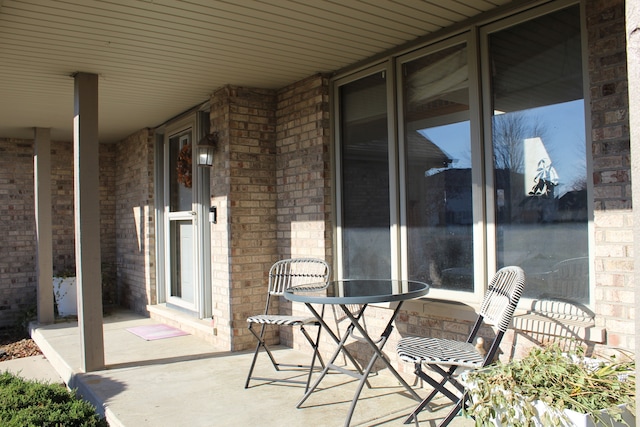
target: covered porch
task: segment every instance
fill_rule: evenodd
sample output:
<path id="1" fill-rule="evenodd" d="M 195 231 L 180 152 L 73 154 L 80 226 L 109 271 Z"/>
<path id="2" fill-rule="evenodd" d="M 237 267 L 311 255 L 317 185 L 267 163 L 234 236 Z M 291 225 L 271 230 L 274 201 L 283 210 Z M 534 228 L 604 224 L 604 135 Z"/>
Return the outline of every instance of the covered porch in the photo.
<path id="1" fill-rule="evenodd" d="M 337 384 L 350 379 L 332 375 L 337 386 L 317 393 L 301 410 L 294 407 L 303 390 L 298 386 L 266 385 L 243 389 L 249 358 L 245 318 L 263 303 L 254 295 L 264 295 L 264 273 L 277 258 L 312 254 L 334 262 L 340 243 L 334 240 L 337 215 L 331 116 L 333 73 L 356 72 L 386 56 L 392 57 L 457 33 L 464 26 L 476 27 L 536 8 L 568 6 L 572 1 L 458 1 L 460 10 L 443 19 L 438 2 L 418 3 L 419 16 L 409 6 L 395 10 L 365 2 L 349 1 L 337 9 L 288 1 L 265 12 L 261 3 L 227 12 L 223 1 L 210 8 L 196 1 L 174 7 L 157 2 L 113 3 L 14 1 L 0 2 L 4 40 L 0 54 L 6 73 L 0 139 L 7 179 L 2 188 L 10 217 L 3 246 L 9 264 L 0 275 L 7 292 L 5 313 L 16 316 L 37 302 L 44 314 L 30 332 L 69 387 L 76 387 L 103 411 L 112 425 L 341 425 L 355 384 Z M 590 64 L 608 64 L 612 67 L 585 68 L 585 92 L 593 95 L 587 153 L 593 153 L 588 172 L 595 182 L 590 191 L 590 262 L 593 270 L 591 307 L 605 346 L 637 349 L 639 251 L 631 251 L 638 237 L 637 214 L 631 208 L 631 174 L 638 162 L 634 146 L 637 119 L 628 115 L 638 90 L 631 77 L 638 67 L 632 54 L 628 73 L 621 71 L 635 45 L 613 44 L 608 35 L 623 37 L 624 23 L 638 23 L 636 12 L 624 14 L 626 1 L 578 2 L 589 36 L 585 46 Z M 131 326 L 159 322 L 154 311 L 172 296 L 166 265 L 171 265 L 164 236 L 162 183 L 173 167 L 160 168 L 159 155 L 183 129 L 170 129 L 167 123 L 188 112 L 195 115 L 193 132 L 221 134 L 217 157 L 195 209 L 183 211 L 201 226 L 201 265 L 211 267 L 211 276 L 203 275 L 200 288 L 203 329 L 208 331 L 210 342 L 198 334 L 147 342 L 125 331 Z M 403 417 L 415 403 L 382 373 L 362 396 L 352 425 L 402 425 Z M 405 333 L 462 335 L 471 310 L 449 297 L 435 304 L 418 302 L 406 316 L 421 323 Z M 45 324 L 53 315 L 51 273 L 69 266 L 74 258 L 74 228 L 81 273 L 79 322 Z M 89 181 L 77 172 L 88 157 L 72 146 L 73 75 L 92 79 L 74 93 L 100 96 L 100 113 L 89 111 L 92 134 L 77 144 L 100 152 L 90 152 Z M 102 313 L 100 267 L 108 265 L 118 297 L 113 301 L 134 311 Z M 73 185 L 83 182 L 94 212 L 74 221 Z M 49 216 L 34 208 L 31 196 L 40 207 L 54 205 Z M 231 117 L 226 111 L 248 111 L 260 114 Z M 423 413 L 420 422 L 439 418 L 439 413 Z M 210 208 L 218 208 L 216 222 L 209 219 Z M 34 149 L 42 163 L 31 165 Z M 82 37 L 93 26 L 100 33 Z M 244 129 L 261 129 L 257 138 Z M 99 217 L 107 226 L 100 229 L 94 221 Z M 285 344 L 297 346 L 288 336 L 282 336 Z M 100 165 L 100 186 L 93 181 Z M 456 423 L 473 425 L 458 416 Z M 606 75 L 614 66 L 619 75 Z"/>

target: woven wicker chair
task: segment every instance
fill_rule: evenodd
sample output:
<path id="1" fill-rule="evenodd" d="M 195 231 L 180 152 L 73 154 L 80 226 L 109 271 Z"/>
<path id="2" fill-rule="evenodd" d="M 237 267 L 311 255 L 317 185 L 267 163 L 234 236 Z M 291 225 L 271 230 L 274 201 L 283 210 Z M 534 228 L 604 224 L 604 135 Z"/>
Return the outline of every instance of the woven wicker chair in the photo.
<path id="1" fill-rule="evenodd" d="M 447 426 L 466 404 L 466 397 L 463 385 L 457 380 L 458 368 L 477 369 L 488 365 L 493 362 L 504 334 L 510 326 L 514 312 L 521 296 L 525 285 L 525 273 L 520 267 L 510 266 L 499 270 L 490 282 L 475 323 L 466 341 L 458 341 L 447 339 L 416 337 L 407 337 L 400 340 L 397 347 L 397 352 L 400 359 L 414 364 L 414 373 L 435 388 L 414 410 L 405 421 L 405 425 L 414 420 L 418 426 L 417 416 L 439 392 L 453 401 L 454 407 L 438 426 Z M 493 325 L 497 328 L 496 336 L 487 352 L 482 351 L 473 344 L 483 323 Z M 439 380 L 434 379 L 423 370 L 423 364 L 440 376 Z M 452 385 L 458 392 L 452 392 L 446 385 Z"/>
<path id="2" fill-rule="evenodd" d="M 247 318 L 249 331 L 255 336 L 258 342 L 253 357 L 245 385 L 247 389 L 251 380 L 259 380 L 273 382 L 284 382 L 305 384 L 305 393 L 308 388 L 317 358 L 324 368 L 324 364 L 318 350 L 318 344 L 321 328 L 314 316 L 296 316 L 273 314 L 273 302 L 283 295 L 284 291 L 292 286 L 314 283 L 326 283 L 330 275 L 329 265 L 323 260 L 311 258 L 296 258 L 278 261 L 272 266 L 269 272 L 269 283 L 267 299 L 264 313 Z M 285 364 L 277 362 L 274 355 L 264 340 L 265 332 L 270 325 L 276 327 L 288 326 L 293 327 L 299 327 L 302 333 L 313 349 L 313 354 L 310 364 Z M 291 379 L 282 379 L 258 377 L 252 376 L 258 355 L 263 348 L 277 372 L 284 368 L 309 370 L 306 381 Z M 310 325 L 319 327 L 315 339 L 311 337 L 305 327 Z"/>

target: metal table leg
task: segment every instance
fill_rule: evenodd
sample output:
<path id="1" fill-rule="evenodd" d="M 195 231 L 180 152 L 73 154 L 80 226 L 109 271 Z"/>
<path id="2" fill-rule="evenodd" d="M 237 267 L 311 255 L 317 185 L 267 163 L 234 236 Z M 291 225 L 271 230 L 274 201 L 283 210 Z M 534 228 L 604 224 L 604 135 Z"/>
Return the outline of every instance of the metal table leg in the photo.
<path id="1" fill-rule="evenodd" d="M 335 334 L 318 313 L 310 304 L 306 304 L 309 309 L 317 319 L 321 325 L 338 345 L 330 360 L 326 364 L 316 381 L 312 384 L 296 406 L 298 409 L 302 405 L 321 382 L 330 369 L 338 370 L 342 373 L 358 378 L 360 382 L 351 403 L 345 422 L 345 427 L 349 426 L 360 394 L 365 384 L 368 384 L 368 377 L 377 359 L 381 359 L 387 367 L 396 378 L 417 401 L 423 400 L 418 395 L 406 382 L 393 367 L 383 354 L 382 350 L 393 330 L 393 323 L 402 305 L 402 301 L 400 301 L 395 309 L 384 330 L 378 343 L 374 342 L 360 323 L 367 305 L 364 304 L 357 315 L 353 314 L 346 305 L 341 304 L 339 305 L 345 314 L 349 318 L 350 324 L 341 340 Z M 353 329 L 356 329 L 375 352 L 363 372 L 359 364 L 347 350 L 345 344 Z M 345 354 L 357 369 L 357 373 L 334 365 L 334 362 L 341 352 Z"/>
<path id="2" fill-rule="evenodd" d="M 336 350 L 321 372 L 318 377 L 306 392 L 297 404 L 295 408 L 300 408 L 300 407 L 317 387 L 330 369 L 334 369 L 357 378 L 362 378 L 364 374 L 359 364 L 346 348 L 344 345 L 349 336 L 351 331 L 353 328 L 353 324 L 350 324 L 342 339 L 340 339 L 326 323 L 323 318 L 315 309 L 311 304 L 306 304 L 309 309 L 332 339 L 336 342 L 337 346 Z M 357 373 L 352 372 L 337 366 L 334 363 L 341 352 L 344 353 L 354 366 L 357 371 Z M 358 318 L 362 315 L 363 309 L 358 317 Z"/>
<path id="3" fill-rule="evenodd" d="M 353 398 L 345 423 L 345 427 L 349 426 L 360 394 L 367 378 L 377 359 L 381 359 L 383 362 L 396 378 L 415 399 L 419 401 L 422 400 L 416 392 L 405 381 L 386 358 L 382 352 L 382 350 L 393 330 L 393 323 L 402 305 L 402 301 L 400 301 L 395 309 L 382 334 L 380 339 L 377 344 L 373 341 L 365 329 L 360 325 L 359 320 L 361 316 L 355 317 L 344 304 L 340 306 L 350 320 L 352 324 L 358 331 L 374 351 L 374 354 L 370 360 L 364 372 L 360 383 Z"/>

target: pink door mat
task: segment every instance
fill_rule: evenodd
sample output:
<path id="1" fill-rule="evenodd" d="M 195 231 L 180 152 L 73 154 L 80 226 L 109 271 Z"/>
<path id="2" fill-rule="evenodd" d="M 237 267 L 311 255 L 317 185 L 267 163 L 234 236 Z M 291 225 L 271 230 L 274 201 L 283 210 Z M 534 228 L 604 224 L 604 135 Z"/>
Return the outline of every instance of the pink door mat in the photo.
<path id="1" fill-rule="evenodd" d="M 154 325 L 149 325 L 127 328 L 127 332 L 128 331 L 148 341 L 174 337 L 188 335 L 188 333 L 176 328 L 163 324 L 156 324 Z"/>

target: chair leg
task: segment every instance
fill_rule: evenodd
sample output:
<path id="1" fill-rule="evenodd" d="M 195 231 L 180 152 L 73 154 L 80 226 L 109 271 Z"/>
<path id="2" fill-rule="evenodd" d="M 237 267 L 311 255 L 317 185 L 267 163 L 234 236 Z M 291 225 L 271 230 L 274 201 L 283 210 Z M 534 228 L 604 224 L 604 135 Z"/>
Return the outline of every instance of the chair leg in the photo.
<path id="1" fill-rule="evenodd" d="M 462 409 L 463 405 L 466 401 L 466 395 L 463 395 L 451 410 L 448 414 L 438 426 L 439 427 L 444 427 L 448 425 L 458 414 Z"/>
<path id="2" fill-rule="evenodd" d="M 259 342 L 256 346 L 250 367 L 245 384 L 245 389 L 248 388 L 255 365 L 260 346 Z"/>
<path id="3" fill-rule="evenodd" d="M 260 334 L 252 328 L 253 324 L 249 324 L 249 330 L 258 341 L 254 353 L 244 388 L 248 388 L 257 359 L 260 349 L 263 348 L 267 354 L 275 370 L 280 371 L 280 367 L 295 367 L 309 370 L 305 384 L 305 392 L 308 390 L 315 365 L 316 358 L 324 369 L 325 365 L 319 351 L 319 340 L 322 327 L 318 326 L 318 332 L 315 341 L 309 334 L 304 327 L 304 325 L 300 325 L 300 329 L 303 334 L 313 349 L 313 355 L 310 365 L 296 364 L 282 364 L 276 361 L 275 357 L 266 343 L 264 337 L 266 326 L 265 324 L 261 324 Z M 303 383 L 302 381 L 279 380 L 279 381 L 290 382 Z"/>
<path id="4" fill-rule="evenodd" d="M 425 381 L 431 385 L 433 389 L 418 405 L 405 420 L 403 424 L 408 424 L 413 420 L 417 422 L 417 416 L 432 400 L 438 393 L 441 393 L 450 399 L 454 403 L 458 402 L 460 398 L 445 387 L 447 383 L 452 381 L 451 375 L 455 372 L 456 367 L 452 366 L 446 371 L 436 365 L 429 365 L 430 368 L 442 376 L 442 380 L 439 382 L 435 380 L 423 371 L 421 363 L 415 363 L 414 368 L 414 372 L 417 377 Z"/>
<path id="5" fill-rule="evenodd" d="M 303 326 L 301 326 L 301 330 L 303 334 L 309 343 L 313 350 L 315 356 L 321 364 L 323 369 L 325 367 L 324 362 L 319 352 L 319 341 L 322 327 L 318 326 L 318 331 L 316 335 L 315 340 L 311 338 L 311 337 Z"/>
<path id="6" fill-rule="evenodd" d="M 308 341 L 312 348 L 313 352 L 312 360 L 309 366 L 309 370 L 307 380 L 305 387 L 305 394 L 308 390 L 311 382 L 311 380 L 314 370 L 316 358 L 319 361 L 323 369 L 325 368 L 325 364 L 319 351 L 319 345 L 322 328 L 322 326 L 320 323 L 316 323 L 318 330 L 314 341 L 305 329 L 304 325 L 300 325 L 300 328 L 307 341 Z M 323 304 L 320 316 L 323 318 L 325 311 L 325 307 Z"/>
<path id="7" fill-rule="evenodd" d="M 444 386 L 447 384 L 452 384 L 462 393 L 464 390 L 452 376 L 456 369 L 455 365 L 446 371 L 437 365 L 429 365 L 430 369 L 442 376 L 442 380 L 439 382 L 435 380 L 420 369 L 416 370 L 416 375 L 434 387 L 435 391 L 441 393 L 450 399 L 454 403 L 458 401 L 459 397 Z"/>
<path id="8" fill-rule="evenodd" d="M 318 324 L 318 330 L 315 341 L 311 337 L 306 330 L 302 324 L 300 328 L 303 334 L 311 346 L 313 351 L 311 362 L 309 366 L 309 370 L 305 387 L 305 393 L 308 391 L 314 369 L 316 359 L 318 360 L 324 370 L 325 365 L 323 360 L 319 352 L 319 341 L 322 328 Z"/>
<path id="9" fill-rule="evenodd" d="M 444 427 L 448 425 L 458 414 L 462 409 L 463 406 L 466 402 L 466 394 L 464 394 L 461 396 L 447 415 L 441 422 L 437 427 Z M 423 400 L 418 406 L 408 417 L 404 422 L 404 424 L 409 424 L 413 418 L 416 427 L 419 427 L 418 415 L 435 395 L 437 394 L 438 390 L 433 390 L 428 397 Z"/>
<path id="10" fill-rule="evenodd" d="M 404 424 L 409 424 L 413 419 L 415 422 L 418 426 L 417 420 L 417 416 L 430 402 L 433 398 L 439 391 L 434 389 L 426 398 L 422 400 L 419 404 L 404 421 Z"/>
<path id="11" fill-rule="evenodd" d="M 265 350 L 270 360 L 276 371 L 279 371 L 279 366 L 269 348 L 264 340 L 264 336 L 266 325 L 262 324 L 259 335 L 252 328 L 253 324 L 249 324 L 248 330 L 255 336 L 258 342 L 256 346 L 248 375 L 245 384 L 245 388 L 248 388 L 257 359 L 261 346 Z"/>

